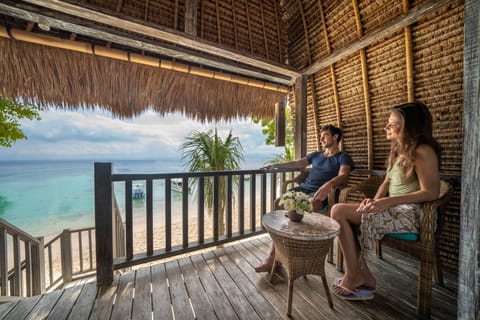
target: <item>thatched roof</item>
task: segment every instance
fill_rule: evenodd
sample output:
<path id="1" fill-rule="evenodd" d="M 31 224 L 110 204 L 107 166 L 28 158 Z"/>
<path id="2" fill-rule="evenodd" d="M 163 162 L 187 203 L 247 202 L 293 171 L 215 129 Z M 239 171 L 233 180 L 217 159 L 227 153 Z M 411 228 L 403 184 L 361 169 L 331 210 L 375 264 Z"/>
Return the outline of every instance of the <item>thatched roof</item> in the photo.
<path id="1" fill-rule="evenodd" d="M 4 27 L 0 29 L 0 53 L 2 61 L 0 72 L 7 76 L 1 80 L 1 93 L 8 95 L 20 96 L 41 105 L 53 105 L 65 108 L 88 108 L 99 106 L 107 109 L 120 116 L 133 116 L 150 107 L 161 113 L 179 111 L 199 120 L 252 116 L 259 117 L 273 117 L 275 103 L 285 101 L 287 91 L 292 79 L 298 72 L 285 65 L 286 39 L 285 30 L 280 23 L 282 13 L 276 1 L 242 3 L 238 2 L 215 4 L 210 2 L 180 1 L 85 1 L 80 4 L 76 1 L 54 2 L 29 0 L 25 1 L 6 1 L 0 4 L 0 11 L 5 14 Z M 197 17 L 193 23 L 187 16 Z"/>

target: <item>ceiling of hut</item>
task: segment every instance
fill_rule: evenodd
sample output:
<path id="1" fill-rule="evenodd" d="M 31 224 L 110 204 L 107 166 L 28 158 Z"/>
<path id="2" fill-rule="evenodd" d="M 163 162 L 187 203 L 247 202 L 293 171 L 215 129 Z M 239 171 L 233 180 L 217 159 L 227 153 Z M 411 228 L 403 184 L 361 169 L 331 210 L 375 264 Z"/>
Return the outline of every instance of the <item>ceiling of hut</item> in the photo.
<path id="1" fill-rule="evenodd" d="M 313 74 L 384 37 L 388 37 L 414 22 L 427 12 L 433 12 L 450 1 L 446 0 L 405 1 L 267 0 L 174 0 L 1 0 L 0 5 L 0 54 L 1 94 L 19 96 L 42 105 L 54 105 L 66 108 L 90 108 L 99 105 L 121 116 L 132 116 L 150 108 L 162 113 L 180 111 L 194 118 L 203 120 L 244 116 L 273 117 L 276 103 L 285 100 L 286 94 L 300 76 Z"/>

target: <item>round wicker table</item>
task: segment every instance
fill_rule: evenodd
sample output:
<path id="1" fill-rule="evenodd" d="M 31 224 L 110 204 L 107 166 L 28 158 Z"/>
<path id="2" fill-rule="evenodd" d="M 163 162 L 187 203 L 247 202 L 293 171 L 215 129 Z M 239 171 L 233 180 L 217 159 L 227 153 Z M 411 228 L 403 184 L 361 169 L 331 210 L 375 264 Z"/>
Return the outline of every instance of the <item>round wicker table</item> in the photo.
<path id="1" fill-rule="evenodd" d="M 325 274 L 325 259 L 336 235 L 340 232 L 340 226 L 336 221 L 322 214 L 314 213 L 310 214 L 306 214 L 301 222 L 292 222 L 285 215 L 287 211 L 281 210 L 265 214 L 262 219 L 262 224 L 271 236 L 275 249 L 275 262 L 269 276 L 269 281 L 271 281 L 277 267 L 281 263 L 286 269 L 288 276 L 288 290 L 287 315 L 291 316 L 291 310 L 294 280 L 301 276 L 309 274 L 315 274 L 320 276 L 322 280 L 324 288 L 330 307 L 333 308 L 333 303 L 330 294 Z"/>

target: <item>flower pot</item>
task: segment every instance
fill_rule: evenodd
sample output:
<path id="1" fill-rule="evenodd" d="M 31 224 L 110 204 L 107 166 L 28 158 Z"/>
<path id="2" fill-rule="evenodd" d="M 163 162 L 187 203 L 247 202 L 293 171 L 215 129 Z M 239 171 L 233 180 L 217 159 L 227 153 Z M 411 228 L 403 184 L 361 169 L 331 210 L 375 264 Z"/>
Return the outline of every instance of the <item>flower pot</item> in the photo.
<path id="1" fill-rule="evenodd" d="M 304 215 L 302 214 L 300 214 L 295 211 L 289 211 L 288 214 L 288 218 L 293 222 L 301 222 L 301 219 L 302 221 Z"/>

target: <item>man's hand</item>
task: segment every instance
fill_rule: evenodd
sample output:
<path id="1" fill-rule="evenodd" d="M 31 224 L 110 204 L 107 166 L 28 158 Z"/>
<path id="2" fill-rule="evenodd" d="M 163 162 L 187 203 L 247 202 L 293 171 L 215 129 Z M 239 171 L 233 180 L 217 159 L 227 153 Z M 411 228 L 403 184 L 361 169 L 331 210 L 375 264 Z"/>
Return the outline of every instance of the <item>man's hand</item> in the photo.
<path id="1" fill-rule="evenodd" d="M 266 165 L 260 168 L 260 170 L 269 170 L 274 169 L 274 164 L 266 164 Z"/>
<path id="2" fill-rule="evenodd" d="M 323 201 L 326 199 L 327 199 L 331 189 L 331 184 L 332 183 L 328 182 L 323 185 L 317 190 L 312 198 L 312 200 L 317 201 Z"/>

